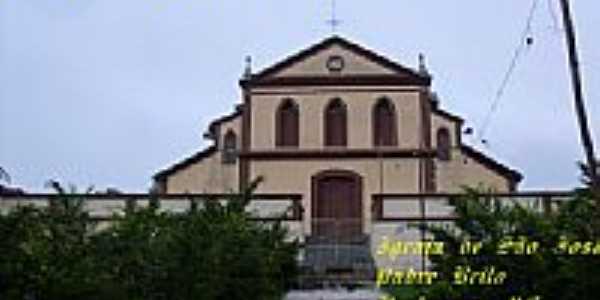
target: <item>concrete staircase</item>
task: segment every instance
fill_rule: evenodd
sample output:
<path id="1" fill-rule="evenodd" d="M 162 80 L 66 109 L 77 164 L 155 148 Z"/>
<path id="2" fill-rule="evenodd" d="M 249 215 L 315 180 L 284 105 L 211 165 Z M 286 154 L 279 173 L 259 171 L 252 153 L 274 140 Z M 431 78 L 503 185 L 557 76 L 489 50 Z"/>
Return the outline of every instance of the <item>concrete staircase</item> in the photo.
<path id="1" fill-rule="evenodd" d="M 335 289 L 322 289 L 318 290 L 298 290 L 290 291 L 283 300 L 379 300 L 384 295 L 377 290 L 371 289 L 359 289 L 355 290 Z"/>
<path id="2" fill-rule="evenodd" d="M 369 236 L 365 235 L 360 235 L 342 240 L 321 236 L 311 236 L 307 238 L 303 249 L 304 255 L 300 263 L 301 273 L 299 284 L 300 288 L 315 288 L 338 287 L 342 286 L 351 288 L 356 287 L 373 286 L 375 277 L 375 263 L 371 253 L 370 240 Z"/>

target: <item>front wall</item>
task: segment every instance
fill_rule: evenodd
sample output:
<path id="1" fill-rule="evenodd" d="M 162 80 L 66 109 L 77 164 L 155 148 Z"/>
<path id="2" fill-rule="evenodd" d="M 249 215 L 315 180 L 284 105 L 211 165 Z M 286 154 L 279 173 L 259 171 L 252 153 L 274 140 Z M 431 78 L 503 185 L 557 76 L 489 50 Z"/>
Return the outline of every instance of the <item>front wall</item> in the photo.
<path id="1" fill-rule="evenodd" d="M 325 170 L 340 170 L 353 171 L 362 177 L 362 200 L 364 227 L 366 232 L 370 231 L 369 225 L 371 218 L 371 195 L 378 193 L 418 193 L 418 159 L 408 159 L 355 159 L 321 160 L 317 159 L 295 160 L 253 161 L 251 165 L 251 177 L 263 176 L 265 180 L 258 188 L 257 193 L 298 193 L 303 195 L 303 206 L 305 210 L 305 231 L 310 233 L 311 197 L 311 177 Z M 380 174 L 383 174 L 383 189 L 381 187 Z"/>
<path id="2" fill-rule="evenodd" d="M 330 98 L 341 96 L 346 102 L 348 109 L 348 149 L 367 149 L 372 147 L 372 106 L 379 97 L 386 96 L 392 99 L 396 107 L 399 124 L 398 136 L 400 148 L 418 148 L 419 144 L 418 135 L 410 133 L 419 132 L 418 96 L 418 92 L 409 90 L 403 92 L 395 91 L 383 92 L 361 91 L 355 90 L 351 92 L 319 91 L 305 87 L 286 91 L 291 93 L 300 107 L 300 149 L 323 149 L 323 110 Z M 461 153 L 456 136 L 456 122 L 435 114 L 432 114 L 432 147 L 437 147 L 436 132 L 442 126 L 447 127 L 451 136 L 452 148 L 452 160 L 448 162 L 436 160 L 436 180 L 437 192 L 462 192 L 462 185 L 491 187 L 499 191 L 509 191 L 509 181 L 503 176 Z M 221 193 L 238 190 L 238 165 L 222 165 L 221 160 L 221 151 L 170 176 L 167 181 L 168 193 L 193 192 Z M 264 90 L 253 96 L 252 150 L 274 150 L 274 137 L 275 111 L 281 100 L 286 97 L 269 89 L 269 94 L 264 94 Z M 286 188 L 286 183 L 282 182 L 265 191 L 286 193 L 298 190 L 295 182 L 309 183 L 312 172 L 294 174 L 291 190 Z M 219 134 L 222 140 L 228 129 L 234 130 L 238 138 L 238 145 L 241 145 L 241 117 L 221 124 Z M 350 160 L 342 160 L 333 165 L 343 169 L 349 167 Z M 402 192 L 418 192 L 415 184 L 398 190 Z M 329 161 L 319 160 L 315 162 L 319 169 L 326 169 Z M 286 162 L 293 165 L 295 161 L 276 161 L 271 164 L 279 164 Z M 268 162 L 252 162 L 252 165 L 261 166 Z M 418 176 L 415 170 L 411 179 L 416 182 Z M 287 176 L 274 176 L 281 181 Z M 365 163 L 367 159 L 358 161 Z"/>
<path id="3" fill-rule="evenodd" d="M 273 75 L 275 77 L 279 77 L 320 76 L 331 74 L 327 67 L 326 68 L 327 61 L 332 55 L 343 56 L 345 63 L 345 67 L 342 71 L 342 74 L 365 75 L 381 75 L 396 74 L 393 70 L 388 69 L 365 58 L 364 56 L 358 55 L 355 52 L 349 51 L 337 45 L 333 45 L 330 47 L 320 51 L 317 55 L 311 56 L 301 61 L 296 63 L 282 71 Z"/>
<path id="4" fill-rule="evenodd" d="M 415 88 L 404 91 L 395 90 L 387 91 L 381 87 L 370 90 L 361 89 L 319 88 L 304 87 L 300 88 L 280 90 L 274 89 L 253 90 L 252 101 L 252 139 L 251 146 L 253 150 L 271 150 L 275 148 L 275 113 L 282 100 L 288 97 L 293 98 L 299 106 L 300 118 L 300 149 L 323 149 L 324 118 L 323 113 L 330 100 L 337 97 L 341 98 L 346 104 L 347 108 L 348 136 L 348 148 L 361 149 L 372 148 L 372 110 L 377 100 L 382 97 L 388 97 L 394 104 L 399 125 L 398 134 L 399 148 L 406 149 L 415 149 L 420 147 L 420 116 L 419 91 Z"/>

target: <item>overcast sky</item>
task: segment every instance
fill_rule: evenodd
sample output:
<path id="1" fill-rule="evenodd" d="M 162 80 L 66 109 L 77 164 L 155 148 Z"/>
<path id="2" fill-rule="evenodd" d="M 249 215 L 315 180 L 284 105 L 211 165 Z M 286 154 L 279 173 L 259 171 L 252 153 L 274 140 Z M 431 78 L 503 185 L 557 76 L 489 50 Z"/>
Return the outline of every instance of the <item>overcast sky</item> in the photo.
<path id="1" fill-rule="evenodd" d="M 207 146 L 201 137 L 208 123 L 217 116 L 230 112 L 241 97 L 237 82 L 243 70 L 244 56 L 253 55 L 255 71 L 332 35 L 325 21 L 331 13 L 329 1 L 304 1 L 96 0 L 0 0 L 0 164 L 11 174 L 13 184 L 34 191 L 42 191 L 44 182 L 51 178 L 85 187 L 92 184 L 101 189 L 109 186 L 132 192 L 146 191 L 155 172 Z M 429 67 L 434 76 L 433 89 L 439 93 L 443 107 L 464 117 L 476 130 L 486 115 L 519 41 L 532 0 L 460 1 L 419 0 L 338 0 L 338 15 L 344 21 L 339 31 L 341 35 L 413 68 L 421 51 L 426 54 Z M 578 184 L 576 161 L 584 158 L 580 147 L 567 71 L 557 0 L 540 0 L 532 24 L 533 45 L 523 54 L 491 120 L 486 136 L 488 147 L 475 143 L 478 148 L 525 174 L 522 189 L 568 189 Z M 600 40 L 595 30 L 600 27 L 600 2 L 592 0 L 573 1 L 590 118 L 596 143 L 600 144 Z"/>

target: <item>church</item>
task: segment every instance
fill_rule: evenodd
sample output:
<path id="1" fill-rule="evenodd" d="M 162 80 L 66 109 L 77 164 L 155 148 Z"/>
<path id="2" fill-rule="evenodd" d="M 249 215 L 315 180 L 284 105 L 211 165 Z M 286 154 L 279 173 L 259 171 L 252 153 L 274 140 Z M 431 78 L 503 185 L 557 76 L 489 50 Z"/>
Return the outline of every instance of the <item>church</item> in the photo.
<path id="1" fill-rule="evenodd" d="M 302 195 L 304 209 L 315 218 L 323 216 L 369 218 L 370 200 L 374 194 L 399 193 L 445 193 L 460 192 L 464 186 L 480 186 L 500 192 L 515 192 L 522 175 L 461 141 L 464 119 L 443 109 L 431 87 L 432 79 L 423 62 L 415 69 L 404 66 L 345 38 L 332 36 L 257 73 L 251 72 L 250 61 L 239 83 L 242 99 L 231 113 L 212 121 L 204 135 L 211 145 L 157 173 L 153 178 L 161 193 L 220 193 L 237 192 L 257 177 L 265 179 L 258 187 L 257 193 L 297 193 Z M 332 200 L 341 197 L 347 202 L 339 204 Z"/>
<path id="2" fill-rule="evenodd" d="M 452 210 L 447 201 L 421 204 L 424 195 L 444 195 L 462 192 L 465 186 L 490 189 L 498 193 L 515 192 L 522 178 L 521 174 L 462 142 L 464 119 L 443 109 L 431 87 L 432 79 L 421 56 L 419 66 L 415 69 L 404 66 L 345 38 L 332 36 L 256 73 L 252 72 L 249 61 L 240 83 L 242 99 L 233 112 L 212 121 L 203 137 L 211 141 L 209 146 L 161 171 L 154 176 L 156 190 L 163 194 L 219 194 L 240 192 L 257 178 L 262 179 L 255 193 L 268 196 L 293 195 L 296 200 L 291 207 L 295 217 L 287 223 L 291 235 L 299 238 L 305 248 L 303 264 L 317 274 L 328 274 L 332 270 L 350 270 L 354 278 L 373 279 L 373 266 L 390 266 L 391 262 L 377 255 L 377 247 L 389 237 L 405 240 L 423 240 L 422 232 L 407 227 L 407 222 L 422 217 L 451 220 Z M 254 212 L 281 216 L 282 211 L 264 203 L 255 207 Z M 424 266 L 420 257 L 407 258 L 392 264 L 415 267 Z"/>

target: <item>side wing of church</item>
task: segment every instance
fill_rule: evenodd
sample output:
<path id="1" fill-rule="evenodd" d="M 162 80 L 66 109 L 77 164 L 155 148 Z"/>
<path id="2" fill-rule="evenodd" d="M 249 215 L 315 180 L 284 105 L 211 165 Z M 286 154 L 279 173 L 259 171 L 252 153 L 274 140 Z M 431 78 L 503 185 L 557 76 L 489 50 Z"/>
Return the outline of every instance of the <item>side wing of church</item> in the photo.
<path id="1" fill-rule="evenodd" d="M 209 147 L 156 174 L 154 178 L 161 191 L 167 193 L 224 193 L 238 191 L 260 175 L 265 181 L 257 188 L 259 193 L 297 193 L 303 195 L 304 207 L 315 214 L 336 208 L 315 208 L 315 203 L 329 203 L 318 198 L 343 196 L 353 199 L 355 213 L 364 210 L 368 215 L 372 195 L 388 193 L 447 193 L 461 191 L 463 186 L 482 186 L 502 192 L 514 191 L 523 176 L 461 142 L 463 119 L 442 109 L 430 88 L 432 80 L 425 70 L 416 71 L 403 66 L 341 37 L 334 36 L 308 48 L 256 74 L 249 72 L 240 80 L 243 99 L 233 113 L 213 121 L 204 136 L 213 142 Z"/>

